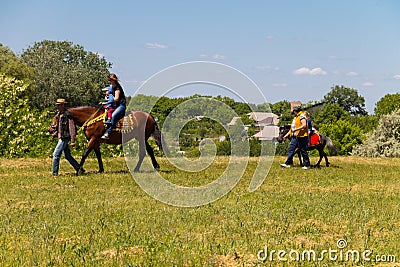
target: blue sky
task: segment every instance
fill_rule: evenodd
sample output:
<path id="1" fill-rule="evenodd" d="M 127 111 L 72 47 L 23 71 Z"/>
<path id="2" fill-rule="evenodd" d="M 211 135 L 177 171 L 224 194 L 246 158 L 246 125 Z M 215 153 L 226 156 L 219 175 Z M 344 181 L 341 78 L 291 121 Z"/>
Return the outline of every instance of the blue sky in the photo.
<path id="1" fill-rule="evenodd" d="M 273 103 L 282 100 L 319 101 L 335 84 L 354 88 L 365 98 L 368 111 L 372 113 L 376 102 L 386 94 L 400 92 L 400 1 L 257 1 L 74 1 L 29 1 L 15 0 L 0 4 L 3 12 L 0 18 L 0 42 L 19 54 L 34 43 L 44 40 L 67 40 L 83 46 L 85 50 L 99 53 L 114 65 L 112 71 L 118 74 L 127 93 L 133 95 L 145 80 L 167 67 L 190 61 L 213 61 L 228 65 L 241 71 L 256 83 L 268 101 Z M 198 85 L 177 94 L 211 94 L 214 89 Z"/>

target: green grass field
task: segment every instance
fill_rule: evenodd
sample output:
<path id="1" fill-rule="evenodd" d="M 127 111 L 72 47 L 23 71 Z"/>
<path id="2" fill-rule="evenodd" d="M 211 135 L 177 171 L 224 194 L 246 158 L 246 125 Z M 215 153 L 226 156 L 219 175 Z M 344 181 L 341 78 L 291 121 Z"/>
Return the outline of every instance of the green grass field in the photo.
<path id="1" fill-rule="evenodd" d="M 248 186 L 256 165 L 256 159 L 251 159 L 244 175 L 235 188 L 219 200 L 204 206 L 193 208 L 183 208 L 166 205 L 148 196 L 136 183 L 129 172 L 123 158 L 105 159 L 105 174 L 97 174 L 97 161 L 89 158 L 85 167 L 89 174 L 78 176 L 73 176 L 73 170 L 65 160 L 61 161 L 60 176 L 51 178 L 51 159 L 0 159 L 0 266 L 7 266 L 339 266 L 396 266 L 400 259 L 400 181 L 399 177 L 400 159 L 374 159 L 355 157 L 330 157 L 332 166 L 304 171 L 299 166 L 284 170 L 278 165 L 284 161 L 284 157 L 275 157 L 272 167 L 262 186 L 253 193 L 248 192 Z M 165 158 L 159 158 L 162 175 L 177 184 L 192 185 L 204 184 L 202 179 L 214 180 L 226 166 L 228 158 L 220 157 L 206 170 L 198 174 L 183 173 L 168 164 Z M 366 260 L 344 257 L 349 250 L 362 252 L 371 251 Z M 316 259 L 301 257 L 302 252 L 316 251 Z M 338 240 L 347 243 L 346 247 L 338 248 Z M 149 175 L 145 172 L 134 175 Z"/>

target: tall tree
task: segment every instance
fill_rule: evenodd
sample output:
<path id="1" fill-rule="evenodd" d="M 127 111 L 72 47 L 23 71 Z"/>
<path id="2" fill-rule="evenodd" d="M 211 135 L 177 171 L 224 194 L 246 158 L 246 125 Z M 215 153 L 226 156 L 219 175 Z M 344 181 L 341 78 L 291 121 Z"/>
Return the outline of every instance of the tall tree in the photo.
<path id="1" fill-rule="evenodd" d="M 387 94 L 379 100 L 376 104 L 374 111 L 377 116 L 380 116 L 388 114 L 398 109 L 400 109 L 400 93 L 395 93 L 397 94 Z"/>
<path id="2" fill-rule="evenodd" d="M 0 73 L 7 75 L 5 76 L 10 76 L 20 80 L 28 81 L 33 78 L 33 74 L 34 70 L 33 68 L 28 67 L 26 63 L 22 62 L 22 60 L 14 54 L 14 52 L 10 50 L 7 46 L 3 46 L 0 42 Z"/>
<path id="3" fill-rule="evenodd" d="M 335 85 L 337 86 L 332 87 L 330 92 L 324 96 L 324 102 L 334 104 L 332 103 L 336 103 L 340 105 L 344 110 L 349 112 L 353 115 L 366 115 L 368 114 L 365 108 L 365 98 L 358 94 L 356 89 Z"/>
<path id="4" fill-rule="evenodd" d="M 97 54 L 92 52 L 85 51 L 83 47 L 79 45 L 75 45 L 71 42 L 67 41 L 57 41 L 45 40 L 35 44 L 24 51 L 21 57 L 28 66 L 35 68 L 35 73 L 31 99 L 33 105 L 41 109 L 52 106 L 57 98 L 66 98 L 73 106 L 84 105 L 97 105 L 98 101 L 102 98 L 101 88 L 107 85 L 107 74 L 111 64 Z"/>
<path id="5" fill-rule="evenodd" d="M 314 121 L 315 125 L 326 124 L 333 124 L 340 120 L 347 121 L 350 119 L 350 113 L 337 103 L 328 103 L 330 104 L 326 104 L 322 110 L 315 114 Z"/>

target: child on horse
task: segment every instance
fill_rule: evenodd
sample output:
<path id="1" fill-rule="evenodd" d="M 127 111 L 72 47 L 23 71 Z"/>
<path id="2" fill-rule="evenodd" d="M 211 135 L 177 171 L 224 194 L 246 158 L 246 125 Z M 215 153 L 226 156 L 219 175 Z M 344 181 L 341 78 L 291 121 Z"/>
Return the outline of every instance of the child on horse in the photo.
<path id="1" fill-rule="evenodd" d="M 106 115 L 105 118 L 105 123 L 107 124 L 111 124 L 112 113 L 115 111 L 116 107 L 116 102 L 114 102 L 114 97 L 112 94 L 112 89 L 109 85 L 109 87 L 103 88 L 102 91 L 105 92 L 105 101 L 100 104 L 104 105 Z"/>

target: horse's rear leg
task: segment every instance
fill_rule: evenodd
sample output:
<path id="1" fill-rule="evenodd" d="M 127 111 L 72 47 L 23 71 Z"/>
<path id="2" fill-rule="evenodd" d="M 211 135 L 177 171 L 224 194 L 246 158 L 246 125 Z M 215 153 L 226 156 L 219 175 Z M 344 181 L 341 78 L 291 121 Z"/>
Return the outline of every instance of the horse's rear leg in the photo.
<path id="1" fill-rule="evenodd" d="M 320 167 L 318 166 L 320 166 L 320 162 L 322 161 L 322 158 L 325 158 L 325 162 L 327 167 L 329 167 L 330 164 L 328 160 L 327 155 L 323 149 L 324 149 L 323 147 L 320 149 L 318 149 L 319 155 L 320 157 L 318 162 L 316 166 Z"/>
<path id="2" fill-rule="evenodd" d="M 330 165 L 330 164 L 328 160 L 327 154 L 324 152 L 324 156 L 326 165 L 328 168 Z"/>
<path id="3" fill-rule="evenodd" d="M 324 153 L 324 151 L 318 150 L 319 154 L 319 159 L 316 165 L 314 166 L 316 167 L 320 167 L 320 164 L 322 160 Z"/>
<path id="4" fill-rule="evenodd" d="M 146 149 L 146 150 L 148 154 L 151 158 L 152 164 L 155 169 L 158 170 L 160 167 L 155 158 L 153 149 L 152 148 L 149 144 L 147 140 L 145 141 Z"/>
<path id="5" fill-rule="evenodd" d="M 146 147 L 144 139 L 140 138 L 139 141 L 139 159 L 137 164 L 135 168 L 134 167 L 134 172 L 139 172 L 140 167 L 146 154 Z"/>
<path id="6" fill-rule="evenodd" d="M 96 147 L 98 148 L 94 148 L 95 153 L 98 161 L 99 169 L 99 173 L 103 173 L 104 172 L 104 168 L 101 155 L 100 146 Z"/>

